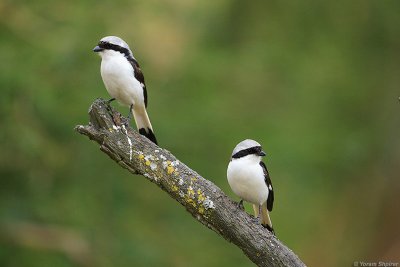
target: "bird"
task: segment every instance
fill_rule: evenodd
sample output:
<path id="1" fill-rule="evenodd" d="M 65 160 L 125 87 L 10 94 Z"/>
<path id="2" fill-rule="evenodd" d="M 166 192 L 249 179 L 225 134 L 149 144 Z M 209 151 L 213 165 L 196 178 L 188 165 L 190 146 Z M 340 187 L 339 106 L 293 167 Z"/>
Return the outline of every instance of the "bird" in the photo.
<path id="1" fill-rule="evenodd" d="M 275 234 L 269 214 L 273 210 L 274 194 L 272 183 L 266 166 L 262 159 L 266 154 L 259 143 L 250 139 L 246 139 L 237 144 L 232 153 L 230 162 L 229 162 L 227 170 L 227 180 L 232 190 L 240 199 L 239 206 L 243 206 L 243 200 L 253 204 L 254 213 L 256 218 L 260 220 L 261 224 L 271 232 Z"/>
<path id="2" fill-rule="evenodd" d="M 139 133 L 145 136 L 154 143 L 157 144 L 157 140 L 154 133 L 146 108 L 148 103 L 147 92 L 144 77 L 139 65 L 127 43 L 119 37 L 115 36 L 106 36 L 99 41 L 97 46 L 93 47 L 93 51 L 99 54 L 101 58 L 101 66 L 100 70 L 102 79 L 109 94 L 112 98 L 107 103 L 116 100 L 121 104 L 129 107 L 128 122 L 133 114 Z"/>

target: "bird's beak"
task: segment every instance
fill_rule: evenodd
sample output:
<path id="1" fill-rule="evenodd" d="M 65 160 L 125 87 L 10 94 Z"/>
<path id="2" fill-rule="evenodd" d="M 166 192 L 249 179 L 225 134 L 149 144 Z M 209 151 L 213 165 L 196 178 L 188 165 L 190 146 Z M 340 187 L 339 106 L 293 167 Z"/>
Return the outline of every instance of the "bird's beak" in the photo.
<path id="1" fill-rule="evenodd" d="M 104 50 L 98 46 L 97 46 L 95 47 L 94 47 L 93 51 L 96 52 L 100 52 Z"/>
<path id="2" fill-rule="evenodd" d="M 259 154 L 259 156 L 263 156 L 261 157 L 266 156 L 266 153 L 264 151 L 260 151 Z"/>

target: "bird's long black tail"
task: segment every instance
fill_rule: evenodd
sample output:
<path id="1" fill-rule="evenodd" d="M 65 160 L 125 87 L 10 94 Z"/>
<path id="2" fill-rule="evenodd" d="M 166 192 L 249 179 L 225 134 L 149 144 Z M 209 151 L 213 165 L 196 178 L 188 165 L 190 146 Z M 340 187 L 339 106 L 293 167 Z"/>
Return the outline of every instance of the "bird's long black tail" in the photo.
<path id="1" fill-rule="evenodd" d="M 139 131 L 140 134 L 145 136 L 150 140 L 157 145 L 157 140 L 153 132 L 150 128 L 144 129 L 146 128 L 140 128 Z"/>
<path id="2" fill-rule="evenodd" d="M 261 222 L 262 226 L 266 228 L 275 235 L 275 233 L 272 224 L 269 214 L 266 204 L 265 202 L 261 207 L 258 205 L 254 205 L 253 203 L 253 207 L 255 214 L 256 217 L 260 216 L 261 218 Z M 259 214 L 260 210 L 261 210 L 261 214 Z"/>
<path id="3" fill-rule="evenodd" d="M 131 109 L 138 129 L 140 134 L 145 136 L 154 143 L 158 144 L 150 121 L 146 110 L 143 106 L 142 108 L 135 108 Z"/>

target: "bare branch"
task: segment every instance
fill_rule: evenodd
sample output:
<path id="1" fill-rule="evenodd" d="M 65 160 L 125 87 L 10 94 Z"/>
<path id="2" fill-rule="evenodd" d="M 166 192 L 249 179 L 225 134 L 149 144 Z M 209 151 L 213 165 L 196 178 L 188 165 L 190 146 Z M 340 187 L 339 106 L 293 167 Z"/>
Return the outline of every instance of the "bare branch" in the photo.
<path id="1" fill-rule="evenodd" d="M 210 181 L 205 179 L 177 159 L 168 151 L 157 146 L 134 130 L 125 127 L 122 123 L 126 120 L 102 99 L 97 99 L 89 109 L 90 123 L 86 126 L 80 125 L 76 127 L 77 131 L 100 144 L 100 149 L 108 155 L 122 167 L 128 169 L 131 173 L 142 175 L 157 185 L 183 206 L 197 220 L 243 250 L 246 256 L 258 266 L 305 266 L 303 262 L 289 249 L 267 230 L 253 220 L 251 216 L 237 207 L 236 203 L 227 197 L 222 190 Z"/>

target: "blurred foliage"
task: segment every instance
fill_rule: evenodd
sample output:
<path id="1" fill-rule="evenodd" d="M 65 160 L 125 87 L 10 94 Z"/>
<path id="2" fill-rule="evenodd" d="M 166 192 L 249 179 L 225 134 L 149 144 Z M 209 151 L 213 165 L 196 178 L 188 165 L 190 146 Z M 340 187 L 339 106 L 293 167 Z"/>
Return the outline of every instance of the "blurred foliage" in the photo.
<path id="1" fill-rule="evenodd" d="M 195 221 L 167 195 L 141 177 L 132 176 L 101 153 L 96 145 L 73 131 L 74 125 L 87 123 L 87 109 L 96 97 L 109 98 L 99 74 L 100 58 L 91 51 L 101 37 L 108 35 L 120 36 L 129 43 L 145 74 L 149 97 L 149 114 L 160 144 L 192 168 L 215 183 L 236 200 L 226 181 L 226 169 L 232 149 L 241 139 L 252 138 L 262 143 L 268 154 L 266 160 L 276 192 L 276 200 L 272 218 L 278 237 L 291 248 L 310 266 L 348 266 L 356 260 L 375 260 L 400 261 L 399 167 L 400 163 L 400 89 L 400 2 L 360 0 L 348 1 L 260 1 L 244 3 L 237 0 L 199 1 L 195 0 L 139 1 L 35 1 L 5 0 L 0 3 L 0 176 L 0 266 L 252 266 L 241 251 Z M 75 258 L 82 246 L 88 261 Z M 116 106 L 124 115 L 129 111 L 126 107 Z"/>

